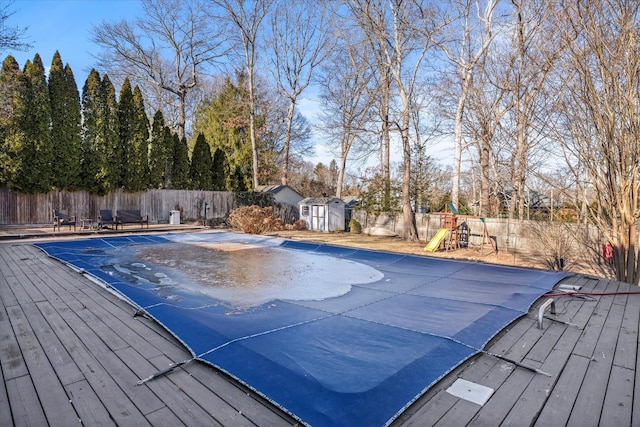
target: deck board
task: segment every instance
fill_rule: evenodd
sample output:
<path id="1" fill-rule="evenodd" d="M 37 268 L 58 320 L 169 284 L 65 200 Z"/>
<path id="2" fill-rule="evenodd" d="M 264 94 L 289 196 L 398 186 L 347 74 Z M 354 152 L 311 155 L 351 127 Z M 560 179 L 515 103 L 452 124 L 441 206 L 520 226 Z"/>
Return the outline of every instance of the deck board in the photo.
<path id="1" fill-rule="evenodd" d="M 634 371 L 629 369 L 613 365 L 610 377 L 608 384 L 602 409 L 601 419 L 603 424 L 607 423 L 613 426 L 632 426 L 633 391 Z"/>
<path id="2" fill-rule="evenodd" d="M 7 394 L 11 403 L 11 409 L 12 421 L 15 426 L 43 426 L 50 425 L 47 421 L 43 407 L 37 404 L 40 400 L 30 376 L 23 376 L 6 381 Z M 6 425 L 12 425 L 11 422 Z"/>
<path id="3" fill-rule="evenodd" d="M 72 405 L 67 397 L 63 386 L 59 380 L 48 356 L 47 349 L 41 347 L 38 337 L 32 328 L 24 312 L 20 306 L 15 306 L 8 309 L 9 318 L 17 340 L 30 376 L 38 396 L 48 396 L 41 400 L 43 411 L 49 423 L 53 425 L 71 425 L 77 423 L 78 417 Z"/>
<path id="4" fill-rule="evenodd" d="M 151 319 L 135 315 L 133 307 L 84 275 L 48 257 L 36 247 L 22 243 L 0 243 L 0 364 L 3 382 L 0 391 L 0 425 L 91 425 L 102 426 L 125 425 L 287 426 L 297 424 L 296 420 L 228 376 L 201 362 L 190 362 L 164 376 L 137 387 L 137 381 L 174 363 L 191 358 L 189 352 L 169 333 Z M 583 297 L 568 296 L 555 297 L 557 313 L 544 320 L 543 330 L 537 327 L 537 305 L 499 334 L 487 345 L 486 350 L 548 373 L 551 377 L 531 371 L 484 353 L 472 357 L 432 387 L 393 422 L 392 426 L 457 425 L 635 425 L 640 421 L 640 377 L 637 371 L 640 315 L 640 295 L 606 295 Z M 453 396 L 446 390 L 458 377 L 496 389 L 493 395 L 483 407 Z M 638 289 L 610 280 L 577 275 L 565 279 L 564 283 L 581 286 L 583 291 L 605 292 L 634 291 Z"/>
<path id="5" fill-rule="evenodd" d="M 559 372 L 564 368 L 568 359 L 569 352 L 557 350 L 553 349 L 539 369 L 552 375 L 550 376 L 535 374 L 519 397 L 517 401 L 513 404 L 504 420 L 502 421 L 502 425 L 509 426 L 518 426 L 522 425 L 522 420 L 534 420 L 539 412 L 541 407 L 545 405 L 549 397 L 549 390 L 553 389 L 557 381 Z"/>
<path id="6" fill-rule="evenodd" d="M 82 420 L 82 424 L 88 426 L 116 426 L 115 422 L 109 417 L 109 413 L 87 380 L 82 380 L 70 384 L 65 387 L 69 397 L 79 415 L 79 420 Z"/>

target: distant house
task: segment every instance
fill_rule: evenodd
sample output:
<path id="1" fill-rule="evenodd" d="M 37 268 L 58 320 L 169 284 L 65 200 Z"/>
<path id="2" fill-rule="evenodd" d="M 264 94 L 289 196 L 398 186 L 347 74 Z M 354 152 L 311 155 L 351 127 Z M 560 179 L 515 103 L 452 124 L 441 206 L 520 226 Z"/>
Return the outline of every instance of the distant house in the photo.
<path id="1" fill-rule="evenodd" d="M 343 200 L 333 197 L 310 197 L 302 200 L 298 203 L 300 210 L 300 219 L 306 221 L 308 230 L 327 232 L 345 231 L 345 204 Z"/>
<path id="2" fill-rule="evenodd" d="M 275 201 L 279 203 L 285 203 L 290 205 L 297 206 L 298 204 L 304 197 L 294 189 L 287 185 L 277 184 L 279 185 L 261 185 L 256 187 L 257 191 L 269 193 L 273 195 Z"/>

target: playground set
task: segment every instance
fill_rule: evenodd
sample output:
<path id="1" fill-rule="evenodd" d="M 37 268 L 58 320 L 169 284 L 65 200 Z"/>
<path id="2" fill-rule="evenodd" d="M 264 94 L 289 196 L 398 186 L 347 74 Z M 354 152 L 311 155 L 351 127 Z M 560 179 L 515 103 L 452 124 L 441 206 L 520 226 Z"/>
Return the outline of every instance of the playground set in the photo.
<path id="1" fill-rule="evenodd" d="M 428 243 L 424 250 L 430 252 L 435 252 L 441 249 L 446 251 L 469 247 L 470 243 L 469 239 L 470 235 L 470 230 L 466 220 L 458 224 L 458 211 L 452 203 L 448 203 L 449 212 L 440 213 L 440 227 L 436 233 Z M 498 251 L 496 243 L 493 238 L 489 235 L 486 224 L 485 219 L 480 217 L 483 229 L 481 235 L 471 235 L 481 237 L 481 242 L 479 246 L 479 252 L 484 253 L 485 248 L 490 248 L 489 253 Z"/>

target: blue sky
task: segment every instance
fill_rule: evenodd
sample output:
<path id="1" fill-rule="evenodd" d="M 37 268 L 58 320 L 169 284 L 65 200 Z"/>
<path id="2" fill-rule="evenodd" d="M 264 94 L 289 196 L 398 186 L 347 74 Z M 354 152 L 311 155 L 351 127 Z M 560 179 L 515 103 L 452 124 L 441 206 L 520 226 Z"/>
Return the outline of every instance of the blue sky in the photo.
<path id="1" fill-rule="evenodd" d="M 15 0 L 10 9 L 14 12 L 6 24 L 10 26 L 28 27 L 25 34 L 25 41 L 31 44 L 32 48 L 27 51 L 0 51 L 1 61 L 9 54 L 14 56 L 22 69 L 27 60 L 31 60 L 38 52 L 47 71 L 56 50 L 60 52 L 63 63 L 71 65 L 80 92 L 90 70 L 96 63 L 92 54 L 97 53 L 97 47 L 91 40 L 92 27 L 104 21 L 112 22 L 124 19 L 131 20 L 143 13 L 139 0 Z M 336 156 L 331 154 L 323 143 L 318 140 L 315 155 L 308 160 L 314 163 L 321 161 L 327 165 Z M 312 99 L 302 99 L 300 110 L 310 121 L 314 122 L 318 106 Z M 437 158 L 441 158 L 441 153 L 432 153 Z"/>
<path id="2" fill-rule="evenodd" d="M 24 39 L 34 47 L 25 52 L 3 50 L 0 54 L 3 60 L 9 53 L 14 56 L 22 69 L 27 59 L 31 61 L 37 52 L 40 56 L 44 65 L 48 69 L 56 49 L 60 52 L 63 62 L 70 65 L 74 73 L 79 90 L 81 89 L 94 62 L 92 54 L 96 52 L 96 46 L 91 40 L 91 28 L 104 20 L 117 21 L 141 14 L 142 8 L 137 0 L 15 0 L 10 9 L 14 11 L 7 23 L 11 26 L 28 27 Z"/>

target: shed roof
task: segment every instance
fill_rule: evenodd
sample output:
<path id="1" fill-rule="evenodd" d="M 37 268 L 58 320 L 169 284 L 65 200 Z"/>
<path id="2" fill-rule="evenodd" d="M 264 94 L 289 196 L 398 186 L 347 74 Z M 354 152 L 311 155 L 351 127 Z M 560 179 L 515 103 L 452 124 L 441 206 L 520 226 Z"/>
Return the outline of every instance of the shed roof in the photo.
<path id="1" fill-rule="evenodd" d="M 337 202 L 344 204 L 344 203 L 341 199 L 334 197 L 309 197 L 302 200 L 297 204 L 302 205 L 326 205 L 330 203 Z"/>
<path id="2" fill-rule="evenodd" d="M 267 192 L 275 195 L 285 189 L 289 189 L 294 192 L 303 197 L 299 192 L 292 187 L 288 185 L 278 184 L 275 184 L 271 185 L 260 185 L 256 187 L 256 191 Z"/>

